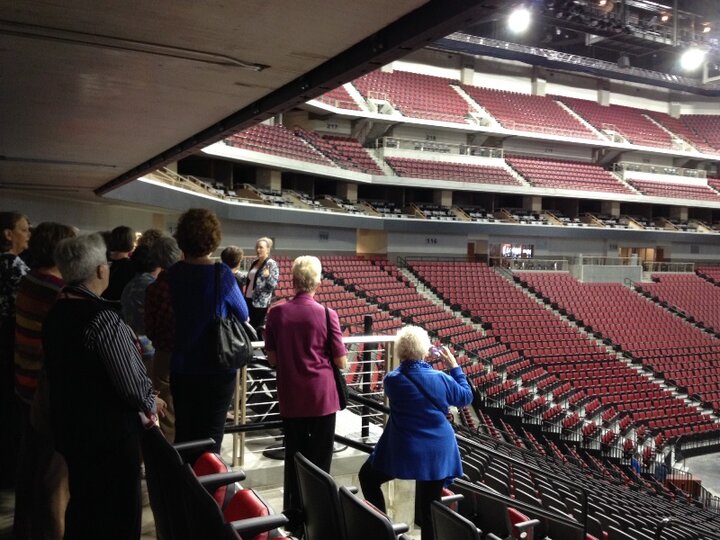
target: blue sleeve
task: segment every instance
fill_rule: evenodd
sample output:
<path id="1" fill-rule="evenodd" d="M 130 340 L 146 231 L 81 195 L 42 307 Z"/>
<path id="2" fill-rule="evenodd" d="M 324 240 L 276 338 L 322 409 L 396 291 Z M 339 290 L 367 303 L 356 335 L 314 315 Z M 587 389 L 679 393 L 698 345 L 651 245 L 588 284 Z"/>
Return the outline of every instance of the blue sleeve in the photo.
<path id="1" fill-rule="evenodd" d="M 458 366 L 450 370 L 447 380 L 447 399 L 449 404 L 458 407 L 466 406 L 472 402 L 473 396 L 473 392 L 461 367 Z"/>
<path id="2" fill-rule="evenodd" d="M 226 312 L 233 312 L 240 321 L 246 321 L 249 317 L 249 313 L 247 305 L 238 285 L 238 283 L 231 271 L 224 265 L 222 265 L 222 289 L 224 293 L 224 303 Z"/>

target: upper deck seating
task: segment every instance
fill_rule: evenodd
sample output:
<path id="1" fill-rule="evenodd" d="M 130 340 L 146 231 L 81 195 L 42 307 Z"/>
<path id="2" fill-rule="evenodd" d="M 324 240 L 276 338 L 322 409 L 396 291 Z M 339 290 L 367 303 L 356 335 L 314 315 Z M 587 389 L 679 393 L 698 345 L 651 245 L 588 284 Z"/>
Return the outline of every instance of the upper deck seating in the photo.
<path id="1" fill-rule="evenodd" d="M 340 86 L 315 98 L 317 100 L 337 108 L 349 110 L 362 110 L 350 95 L 344 86 Z"/>
<path id="2" fill-rule="evenodd" d="M 678 136 L 682 139 L 691 144 L 699 151 L 703 153 L 718 154 L 718 149 L 709 144 L 705 137 L 690 127 L 686 121 L 686 117 L 675 118 L 666 113 L 651 111 L 647 111 L 647 115 L 662 125 L 674 134 Z"/>
<path id="3" fill-rule="evenodd" d="M 695 133 L 706 141 L 709 146 L 715 149 L 715 155 L 720 151 L 720 115 L 705 115 L 700 114 L 696 115 L 682 115 L 681 120 L 686 125 Z"/>
<path id="4" fill-rule="evenodd" d="M 299 138 L 306 140 L 309 144 L 329 158 L 337 165 L 342 168 L 370 174 L 382 175 L 384 173 L 357 140 L 349 137 L 329 136 L 322 136 L 318 133 L 300 128 L 296 128 L 295 133 Z"/>
<path id="5" fill-rule="evenodd" d="M 444 161 L 435 161 L 393 157 L 389 157 L 385 160 L 393 169 L 398 176 L 455 181 L 473 183 L 509 185 L 518 186 L 522 184 L 501 166 L 493 166 L 473 165 L 462 163 L 456 163 Z"/>
<path id="6" fill-rule="evenodd" d="M 301 139 L 297 137 L 289 130 L 281 125 L 269 126 L 262 123 L 232 135 L 225 139 L 226 144 L 235 147 L 314 163 L 322 165 L 336 166 L 331 160 Z"/>
<path id="7" fill-rule="evenodd" d="M 559 96 L 555 98 L 561 101 L 599 130 L 611 130 L 618 133 L 631 143 L 639 145 L 663 148 L 672 148 L 671 136 L 643 115 L 644 111 L 640 109 L 617 105 L 602 106 L 595 102 L 581 99 Z"/>
<path id="8" fill-rule="evenodd" d="M 720 202 L 720 194 L 710 187 L 699 185 L 690 185 L 666 182 L 659 182 L 639 180 L 627 180 L 631 185 L 647 196 L 666 197 L 671 198 L 705 200 Z"/>
<path id="9" fill-rule="evenodd" d="M 534 186 L 558 189 L 584 190 L 623 193 L 633 193 L 621 181 L 597 164 L 539 158 L 532 158 L 516 156 L 506 156 L 506 161 L 518 172 L 522 175 Z"/>
<path id="10" fill-rule="evenodd" d="M 405 116 L 440 121 L 459 123 L 466 123 L 465 119 L 471 106 L 449 85 L 454 81 L 443 78 L 400 71 L 389 73 L 376 70 L 351 82 L 366 99 L 380 99 L 388 101 Z"/>
<path id="11" fill-rule="evenodd" d="M 597 135 L 581 123 L 554 100 L 550 97 L 536 96 L 514 92 L 473 86 L 463 85 L 462 89 L 479 104 L 497 119 L 503 127 L 513 130 L 538 132 L 571 137 L 598 140 Z"/>

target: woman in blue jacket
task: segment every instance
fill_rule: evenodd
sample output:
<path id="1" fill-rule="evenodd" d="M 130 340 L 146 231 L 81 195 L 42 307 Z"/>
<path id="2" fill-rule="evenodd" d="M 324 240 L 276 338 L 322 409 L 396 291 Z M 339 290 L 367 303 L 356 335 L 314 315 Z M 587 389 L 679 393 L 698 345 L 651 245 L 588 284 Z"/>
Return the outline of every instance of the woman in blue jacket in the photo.
<path id="1" fill-rule="evenodd" d="M 358 474 L 364 497 L 383 512 L 386 508 L 380 485 L 395 478 L 416 480 L 420 499 L 421 525 L 424 539 L 434 537 L 430 519 L 430 508 L 432 501 L 440 499 L 443 486 L 462 474 L 461 460 L 454 432 L 446 417 L 449 406 L 465 406 L 472 401 L 473 394 L 464 374 L 450 351 L 444 347 L 435 351 L 448 370 L 449 374 L 433 369 L 425 360 L 431 353 L 431 341 L 426 331 L 419 327 L 407 326 L 398 331 L 394 352 L 401 361 L 401 366 L 386 375 L 384 382 L 385 392 L 390 402 L 390 415 L 384 431 L 374 450 Z"/>

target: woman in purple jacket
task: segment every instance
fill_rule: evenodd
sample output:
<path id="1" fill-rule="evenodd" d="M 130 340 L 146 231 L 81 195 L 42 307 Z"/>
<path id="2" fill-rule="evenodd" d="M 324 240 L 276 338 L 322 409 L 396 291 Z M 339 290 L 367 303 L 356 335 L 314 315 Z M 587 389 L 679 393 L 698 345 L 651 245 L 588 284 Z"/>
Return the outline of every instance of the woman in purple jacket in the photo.
<path id="1" fill-rule="evenodd" d="M 265 345 L 269 364 L 276 368 L 279 406 L 285 438 L 284 499 L 284 512 L 290 520 L 289 529 L 296 533 L 301 524 L 298 489 L 294 461 L 295 453 L 300 452 L 312 462 L 326 472 L 330 471 L 335 428 L 335 416 L 340 407 L 331 361 L 342 370 L 346 367 L 347 357 L 337 314 L 334 310 L 325 308 L 313 298 L 321 280 L 321 263 L 316 257 L 302 256 L 295 260 L 292 267 L 293 284 L 297 295 L 289 302 L 272 308 L 268 314 L 265 335 Z"/>

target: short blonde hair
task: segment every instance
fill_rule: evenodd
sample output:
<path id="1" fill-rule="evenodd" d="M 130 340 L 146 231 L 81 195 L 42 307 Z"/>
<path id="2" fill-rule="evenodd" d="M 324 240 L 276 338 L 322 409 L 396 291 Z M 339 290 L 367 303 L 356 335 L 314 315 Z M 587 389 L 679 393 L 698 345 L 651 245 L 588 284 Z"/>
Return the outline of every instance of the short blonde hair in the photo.
<path id="1" fill-rule="evenodd" d="M 426 357 L 432 344 L 428 333 L 421 327 L 408 325 L 399 330 L 396 336 L 395 347 L 395 353 L 400 361 L 413 360 L 421 360 Z"/>
<path id="2" fill-rule="evenodd" d="M 320 285 L 322 268 L 320 261 L 317 257 L 311 256 L 300 256 L 295 259 L 292 266 L 292 272 L 294 287 L 297 292 L 312 292 Z"/>
<path id="3" fill-rule="evenodd" d="M 268 251 L 271 251 L 273 247 L 273 240 L 268 237 L 261 237 L 256 240 L 256 245 L 261 242 L 265 242 Z"/>

